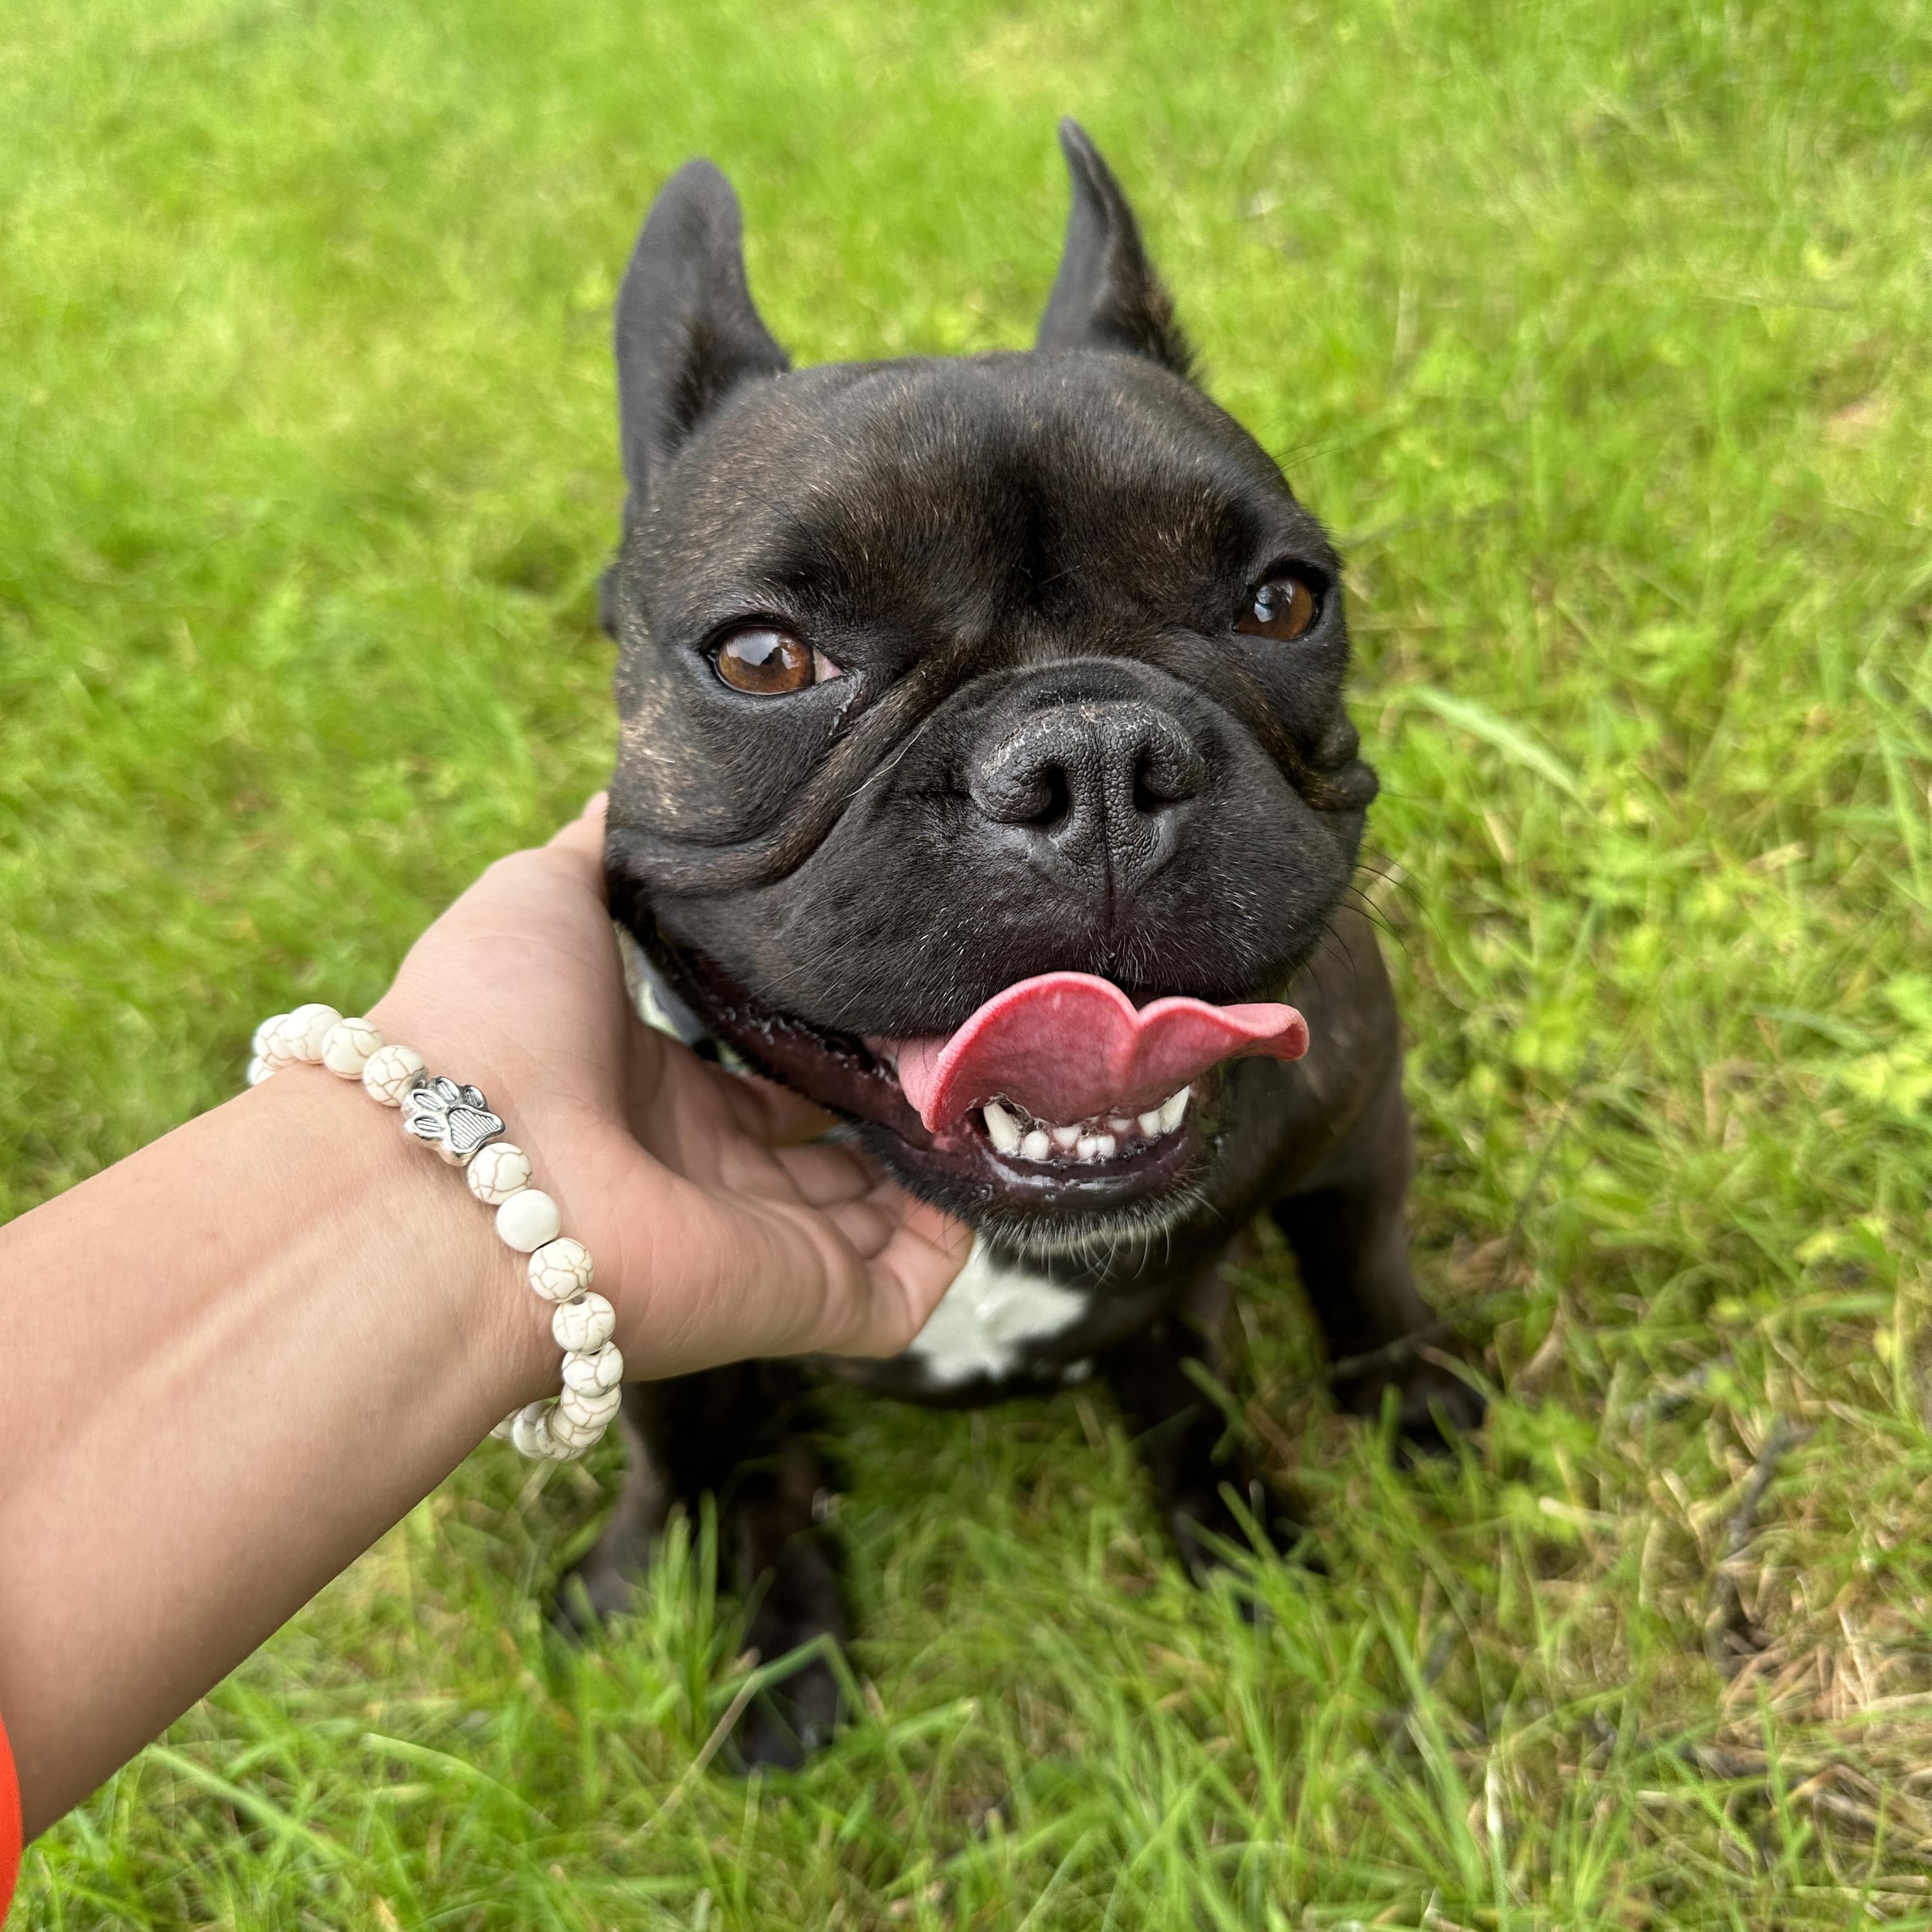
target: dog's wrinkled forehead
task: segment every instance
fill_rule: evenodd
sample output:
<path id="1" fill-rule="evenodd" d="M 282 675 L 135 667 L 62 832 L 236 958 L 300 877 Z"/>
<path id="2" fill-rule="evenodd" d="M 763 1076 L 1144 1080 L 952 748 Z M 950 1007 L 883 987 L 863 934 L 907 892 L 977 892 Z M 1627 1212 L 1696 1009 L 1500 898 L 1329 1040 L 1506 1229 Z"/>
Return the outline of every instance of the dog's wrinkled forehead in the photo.
<path id="1" fill-rule="evenodd" d="M 1172 625 L 1222 624 L 1230 592 L 1286 548 L 1321 562 L 1328 547 L 1263 452 L 1200 393 L 1168 371 L 1128 356 L 1036 354 L 814 368 L 743 386 L 668 466 L 628 547 L 624 616 L 664 640 L 760 603 L 804 616 L 892 608 L 901 622 L 946 634 L 1019 620 L 1118 618 Z"/>

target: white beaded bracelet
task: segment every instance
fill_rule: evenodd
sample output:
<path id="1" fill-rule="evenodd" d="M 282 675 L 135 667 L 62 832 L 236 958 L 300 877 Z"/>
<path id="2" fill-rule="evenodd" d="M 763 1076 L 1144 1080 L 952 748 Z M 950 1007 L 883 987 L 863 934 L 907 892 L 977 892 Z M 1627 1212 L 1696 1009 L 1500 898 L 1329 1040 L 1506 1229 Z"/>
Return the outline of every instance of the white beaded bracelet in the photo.
<path id="1" fill-rule="evenodd" d="M 255 1033 L 247 1080 L 252 1088 L 284 1067 L 300 1063 L 320 1064 L 344 1079 L 358 1080 L 372 1099 L 401 1112 L 404 1132 L 432 1148 L 446 1162 L 464 1168 L 471 1193 L 496 1210 L 496 1232 L 510 1248 L 529 1256 L 528 1279 L 536 1294 L 554 1305 L 552 1331 L 563 1354 L 560 1394 L 520 1408 L 491 1430 L 526 1456 L 562 1461 L 580 1457 L 600 1439 L 620 1405 L 623 1359 L 612 1339 L 615 1312 L 608 1300 L 592 1291 L 592 1259 L 581 1243 L 561 1234 L 560 1210 L 550 1196 L 530 1186 L 532 1164 L 522 1150 L 502 1138 L 506 1123 L 492 1112 L 480 1089 L 428 1072 L 422 1058 L 407 1046 L 389 1044 L 367 1018 L 344 1017 L 329 1006 L 313 1003 L 264 1022 Z"/>

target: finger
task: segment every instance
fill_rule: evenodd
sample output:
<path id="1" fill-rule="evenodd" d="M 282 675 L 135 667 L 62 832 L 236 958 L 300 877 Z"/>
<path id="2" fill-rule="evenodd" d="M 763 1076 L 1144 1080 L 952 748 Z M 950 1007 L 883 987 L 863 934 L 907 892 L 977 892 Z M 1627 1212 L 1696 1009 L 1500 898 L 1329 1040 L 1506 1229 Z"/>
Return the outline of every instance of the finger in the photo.
<path id="1" fill-rule="evenodd" d="M 709 1065 L 707 1069 L 730 1108 L 732 1120 L 740 1130 L 770 1146 L 793 1144 L 824 1134 L 838 1125 L 838 1117 L 807 1099 L 776 1083 L 754 1075 L 735 1073 Z"/>
<path id="2" fill-rule="evenodd" d="M 909 1258 L 916 1250 L 934 1258 L 930 1263 L 920 1262 L 945 1270 L 938 1292 L 941 1293 L 965 1264 L 976 1242 L 974 1229 L 934 1204 L 913 1198 L 890 1183 L 881 1183 L 868 1198 L 891 1214 L 898 1234 L 905 1241 Z"/>
<path id="3" fill-rule="evenodd" d="M 773 1156 L 808 1205 L 824 1209 L 862 1198 L 878 1186 L 878 1177 L 856 1153 L 838 1146 L 820 1144 L 777 1149 Z"/>
<path id="4" fill-rule="evenodd" d="M 585 860 L 595 860 L 601 868 L 606 827 L 608 793 L 600 791 L 590 800 L 581 813 L 558 830 L 547 842 L 548 849 Z"/>
<path id="5" fill-rule="evenodd" d="M 848 1347 L 850 1352 L 878 1355 L 897 1354 L 911 1344 L 964 1265 L 974 1245 L 972 1231 L 928 1204 L 914 1202 L 900 1195 L 896 1212 L 885 1213 L 892 1231 L 878 1253 L 865 1256 L 872 1312 L 866 1334 Z M 842 1214 L 878 1205 L 876 1196 Z"/>
<path id="6" fill-rule="evenodd" d="M 868 1198 L 856 1198 L 828 1207 L 823 1210 L 843 1239 L 863 1262 L 871 1262 L 884 1252 L 899 1226 L 896 1216 L 877 1203 Z"/>

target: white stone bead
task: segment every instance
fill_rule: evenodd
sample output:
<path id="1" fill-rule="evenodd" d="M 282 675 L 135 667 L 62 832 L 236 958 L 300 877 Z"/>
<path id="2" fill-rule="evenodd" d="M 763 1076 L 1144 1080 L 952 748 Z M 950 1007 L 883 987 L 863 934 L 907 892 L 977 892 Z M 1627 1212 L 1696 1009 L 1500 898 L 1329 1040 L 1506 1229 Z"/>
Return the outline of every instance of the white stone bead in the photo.
<path id="1" fill-rule="evenodd" d="M 574 1419 L 560 1407 L 552 1411 L 548 1427 L 553 1438 L 578 1455 L 599 1442 L 608 1427 L 609 1415 L 588 1420 Z"/>
<path id="2" fill-rule="evenodd" d="M 565 1388 L 580 1395 L 592 1395 L 616 1387 L 622 1379 L 623 1362 L 621 1353 L 614 1343 L 608 1342 L 594 1352 L 566 1354 L 562 1366 L 562 1378 Z"/>
<path id="3" fill-rule="evenodd" d="M 357 1017 L 342 1018 L 330 1031 L 323 1044 L 320 1062 L 332 1072 L 346 1079 L 360 1079 L 370 1058 L 386 1044 L 380 1031 L 365 1018 Z"/>
<path id="4" fill-rule="evenodd" d="M 468 1185 L 475 1197 L 488 1205 L 498 1206 L 528 1185 L 532 1172 L 530 1160 L 520 1148 L 506 1140 L 488 1143 L 475 1154 L 465 1171 Z"/>
<path id="5" fill-rule="evenodd" d="M 601 1435 L 616 1415 L 621 1405 L 621 1390 L 614 1388 L 597 1395 L 585 1396 L 566 1389 L 559 1397 L 555 1413 L 562 1423 L 575 1430 L 594 1430 Z"/>
<path id="6" fill-rule="evenodd" d="M 272 1072 L 299 1060 L 300 1030 L 292 1015 L 282 1013 L 265 1022 L 256 1034 L 256 1054 Z"/>
<path id="7" fill-rule="evenodd" d="M 275 1070 L 257 1055 L 250 1060 L 247 1071 L 247 1085 L 251 1088 L 261 1084 L 272 1076 Z"/>
<path id="8" fill-rule="evenodd" d="M 621 1383 L 612 1383 L 605 1386 L 580 1388 L 566 1384 L 560 1391 L 558 1400 L 581 1419 L 614 1414 L 620 1404 L 622 1394 Z M 619 1354 L 614 1365 L 621 1377 L 622 1359 Z M 566 1362 L 596 1358 L 566 1356 Z"/>
<path id="9" fill-rule="evenodd" d="M 589 1444 L 580 1441 L 580 1430 L 570 1428 L 567 1436 L 559 1433 L 556 1408 L 539 1401 L 528 1406 L 512 1420 L 511 1439 L 520 1453 L 532 1460 L 570 1460 L 581 1454 Z"/>
<path id="10" fill-rule="evenodd" d="M 542 1458 L 548 1454 L 550 1444 L 549 1422 L 550 1406 L 545 1402 L 532 1402 L 518 1412 L 512 1421 L 512 1439 L 518 1451 L 528 1458 Z"/>
<path id="11" fill-rule="evenodd" d="M 556 1238 L 560 1229 L 560 1211 L 554 1199 L 542 1190 L 526 1187 L 509 1196 L 496 1210 L 496 1230 L 506 1244 L 518 1252 L 528 1253 Z"/>
<path id="12" fill-rule="evenodd" d="M 532 1253 L 529 1269 L 530 1286 L 542 1298 L 559 1304 L 572 1300 L 590 1289 L 593 1276 L 592 1261 L 586 1249 L 574 1238 L 564 1237 L 546 1243 Z"/>
<path id="13" fill-rule="evenodd" d="M 593 1291 L 570 1303 L 559 1305 L 554 1313 L 552 1323 L 554 1339 L 566 1353 L 592 1353 L 609 1340 L 614 1330 L 614 1310 L 608 1300 Z"/>
<path id="14" fill-rule="evenodd" d="M 291 1011 L 280 1032 L 281 1036 L 293 1040 L 296 1058 L 310 1064 L 320 1063 L 326 1040 L 342 1017 L 335 1008 L 319 1003 L 308 1003 Z"/>
<path id="15" fill-rule="evenodd" d="M 363 1069 L 361 1079 L 369 1096 L 387 1106 L 399 1108 L 406 1092 L 426 1070 L 422 1057 L 406 1046 L 385 1045 L 370 1054 Z"/>
<path id="16" fill-rule="evenodd" d="M 520 1412 L 514 1412 L 494 1426 L 490 1432 L 490 1438 L 498 1440 L 508 1440 L 512 1438 L 514 1424 Z"/>

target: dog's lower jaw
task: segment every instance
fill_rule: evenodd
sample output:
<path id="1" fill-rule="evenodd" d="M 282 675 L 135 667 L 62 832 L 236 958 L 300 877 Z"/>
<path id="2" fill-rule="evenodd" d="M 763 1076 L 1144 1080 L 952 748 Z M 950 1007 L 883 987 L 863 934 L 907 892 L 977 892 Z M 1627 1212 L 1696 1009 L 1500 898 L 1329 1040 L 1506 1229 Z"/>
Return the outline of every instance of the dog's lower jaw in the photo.
<path id="1" fill-rule="evenodd" d="M 1077 1174 L 1063 1178 L 1042 1178 L 1040 1195 L 1030 1200 L 992 1198 L 963 1178 L 957 1184 L 909 1154 L 904 1142 L 886 1129 L 860 1123 L 847 1130 L 847 1135 L 907 1191 L 968 1222 L 979 1235 L 1021 1262 L 1076 1262 L 1096 1275 L 1132 1280 L 1172 1250 L 1175 1234 L 1190 1224 L 1218 1219 L 1201 1178 L 1211 1168 L 1219 1150 L 1219 1130 L 1198 1127 L 1182 1171 L 1162 1190 L 1114 1202 L 1084 1208 L 1068 1192 L 1083 1185 Z"/>
<path id="2" fill-rule="evenodd" d="M 908 1192 L 940 1208 L 1016 1254 L 1065 1256 L 1115 1248 L 1137 1231 L 1151 1240 L 1188 1219 L 1202 1198 L 1202 1184 L 1217 1158 L 1220 1137 L 1205 1107 L 1180 1130 L 1136 1160 L 1095 1168 L 1069 1162 L 1036 1167 L 999 1155 L 982 1133 L 964 1126 L 925 1148 L 873 1121 L 856 1121 L 846 1130 L 856 1144 Z"/>

